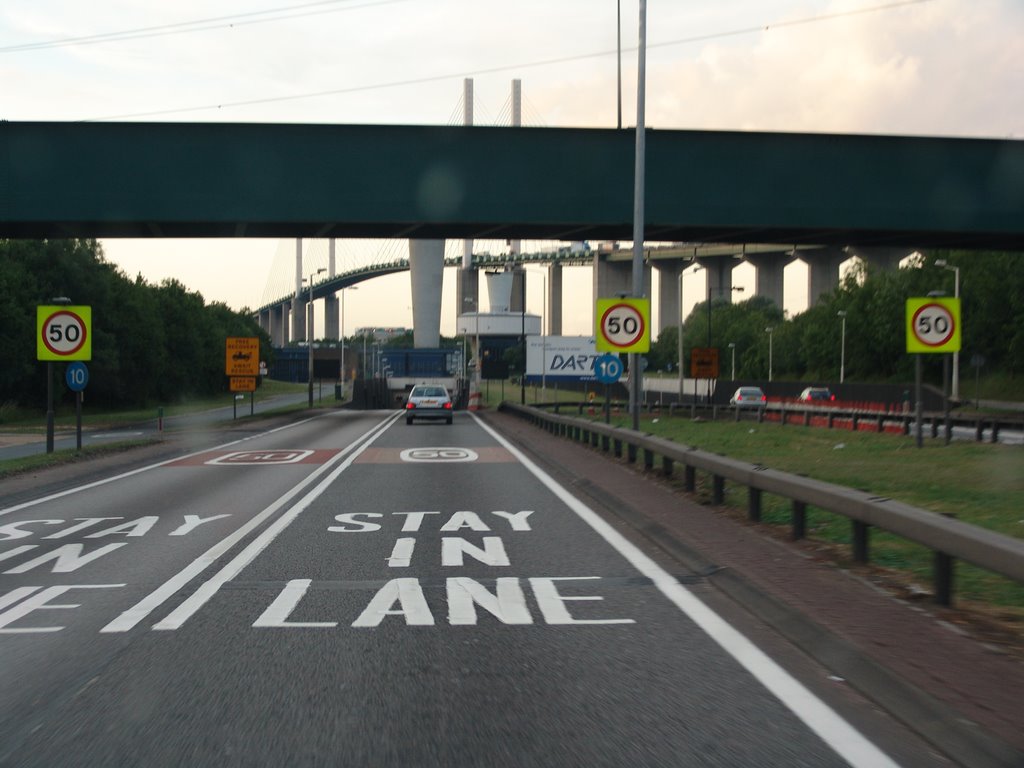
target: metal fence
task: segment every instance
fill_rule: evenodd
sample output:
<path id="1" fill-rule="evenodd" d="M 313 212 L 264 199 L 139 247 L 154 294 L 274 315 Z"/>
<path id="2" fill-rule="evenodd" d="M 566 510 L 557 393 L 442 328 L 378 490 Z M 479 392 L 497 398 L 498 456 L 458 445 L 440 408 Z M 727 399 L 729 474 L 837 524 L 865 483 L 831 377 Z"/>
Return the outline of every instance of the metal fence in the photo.
<path id="1" fill-rule="evenodd" d="M 929 548 L 934 554 L 934 591 L 936 603 L 951 605 L 954 588 L 954 561 L 960 559 L 1024 585 L 1024 541 L 984 529 L 885 497 L 728 458 L 640 432 L 596 421 L 547 412 L 539 408 L 503 402 L 500 409 L 524 417 L 546 431 L 622 456 L 624 452 L 630 462 L 636 462 L 641 454 L 645 470 L 653 470 L 659 456 L 662 473 L 671 477 L 677 463 L 683 467 L 684 487 L 689 492 L 696 491 L 696 474 L 699 470 L 710 476 L 712 504 L 724 503 L 726 481 L 748 488 L 747 514 L 751 521 L 760 521 L 763 494 L 767 493 L 791 500 L 792 506 L 792 537 L 797 540 L 805 537 L 808 505 L 845 517 L 851 520 L 853 559 L 861 564 L 869 561 L 871 528 L 878 528 Z"/>

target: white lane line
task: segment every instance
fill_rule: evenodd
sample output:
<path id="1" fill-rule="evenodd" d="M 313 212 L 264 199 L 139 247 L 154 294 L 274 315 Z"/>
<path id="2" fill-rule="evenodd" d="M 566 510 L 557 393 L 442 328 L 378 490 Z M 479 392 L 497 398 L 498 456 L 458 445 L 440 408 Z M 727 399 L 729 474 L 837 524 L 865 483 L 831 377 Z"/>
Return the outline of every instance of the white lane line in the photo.
<path id="1" fill-rule="evenodd" d="M 372 440 L 396 418 L 390 417 L 383 422 L 379 422 L 358 438 L 347 448 L 322 465 L 241 527 L 212 547 L 181 571 L 144 598 L 134 606 L 125 611 L 101 629 L 102 633 L 126 632 L 133 628 L 189 582 L 213 563 L 239 541 L 285 505 L 348 454 L 356 451 L 355 455 L 361 453 L 365 445 L 359 446 L 366 440 Z"/>
<path id="2" fill-rule="evenodd" d="M 0 510 L 1 516 L 87 490 L 130 477 L 175 462 L 190 458 L 207 452 L 219 450 L 251 440 L 256 439 L 309 422 L 318 417 L 310 417 L 305 419 L 253 435 L 212 447 L 143 467 L 76 487 Z"/>
<path id="3" fill-rule="evenodd" d="M 897 764 L 825 703 L 794 678 L 748 639 L 712 610 L 606 522 L 595 512 L 576 498 L 499 434 L 472 413 L 473 420 L 519 460 L 533 475 L 603 538 L 643 575 L 648 577 L 662 593 L 721 647 L 746 669 L 829 746 L 854 768 L 897 768 Z"/>
<path id="4" fill-rule="evenodd" d="M 271 524 L 244 549 L 165 618 L 152 627 L 157 630 L 177 630 L 213 597 L 224 584 L 232 579 L 251 562 L 352 464 L 354 460 L 396 421 L 403 414 L 397 411 L 376 428 L 374 434 L 366 433 L 365 440 L 338 466 L 324 479 Z"/>

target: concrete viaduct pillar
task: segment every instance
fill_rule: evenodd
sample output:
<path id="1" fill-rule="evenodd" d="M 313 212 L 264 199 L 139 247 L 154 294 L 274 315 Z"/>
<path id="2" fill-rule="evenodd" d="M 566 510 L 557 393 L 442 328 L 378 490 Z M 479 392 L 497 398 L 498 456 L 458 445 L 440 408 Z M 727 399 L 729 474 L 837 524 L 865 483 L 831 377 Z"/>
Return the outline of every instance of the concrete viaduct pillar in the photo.
<path id="1" fill-rule="evenodd" d="M 686 267 L 690 266 L 690 261 L 674 260 L 669 262 L 659 263 L 654 266 L 659 272 L 659 286 L 658 305 L 659 309 L 658 334 L 652 334 L 652 338 L 655 338 L 668 327 L 678 327 L 681 312 L 679 279 Z"/>
<path id="2" fill-rule="evenodd" d="M 547 334 L 553 336 L 562 335 L 562 307 L 563 273 L 561 264 L 550 264 L 547 269 L 546 285 L 547 327 Z"/>
<path id="3" fill-rule="evenodd" d="M 756 268 L 754 296 L 769 298 L 780 310 L 784 307 L 784 271 L 786 266 L 792 259 L 792 255 L 786 252 L 747 255 L 744 259 Z"/>
<path id="4" fill-rule="evenodd" d="M 444 261 L 444 240 L 409 240 L 409 253 L 413 316 L 414 348 L 437 348 L 440 343 L 440 324 Z"/>
<path id="5" fill-rule="evenodd" d="M 593 297 L 596 305 L 596 299 L 614 297 L 621 294 L 628 296 L 633 295 L 632 286 L 632 261 L 608 261 L 607 254 L 595 253 L 593 259 Z M 644 278 L 641 296 L 652 297 L 652 271 L 649 263 L 645 263 L 643 269 Z M 596 324 L 595 316 L 592 324 Z"/>
<path id="6" fill-rule="evenodd" d="M 723 298 L 727 301 L 732 302 L 732 271 L 737 262 L 731 258 L 702 258 L 698 257 L 696 261 L 705 271 L 707 283 L 706 293 L 704 298 L 705 302 L 709 298 L 713 301 L 719 298 Z"/>
<path id="7" fill-rule="evenodd" d="M 273 346 L 279 348 L 286 346 L 289 340 L 289 310 L 286 304 L 281 303 L 271 309 L 271 328 L 270 332 Z"/>
<path id="8" fill-rule="evenodd" d="M 849 254 L 842 248 L 834 247 L 827 247 L 809 251 L 800 251 L 798 255 L 808 265 L 808 302 L 811 307 L 818 304 L 822 296 L 835 291 L 839 284 L 840 270 L 841 264 L 849 258 Z"/>
<path id="9" fill-rule="evenodd" d="M 335 293 L 324 297 L 325 315 L 324 329 L 322 338 L 329 340 L 337 340 L 340 338 L 339 325 L 340 313 L 339 315 L 340 303 L 339 298 Z"/>
<path id="10" fill-rule="evenodd" d="M 855 256 L 861 259 L 873 269 L 885 271 L 885 270 L 898 269 L 900 261 L 913 253 L 914 249 L 903 247 L 879 247 L 849 246 L 847 250 L 848 256 Z"/>

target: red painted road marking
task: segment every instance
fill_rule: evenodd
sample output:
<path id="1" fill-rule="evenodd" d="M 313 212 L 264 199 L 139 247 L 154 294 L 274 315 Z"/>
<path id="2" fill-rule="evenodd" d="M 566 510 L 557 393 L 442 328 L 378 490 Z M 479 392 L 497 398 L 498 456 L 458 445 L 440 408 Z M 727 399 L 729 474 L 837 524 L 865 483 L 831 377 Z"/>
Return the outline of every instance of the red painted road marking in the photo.
<path id="1" fill-rule="evenodd" d="M 322 465 L 339 453 L 339 449 L 268 449 L 266 450 L 234 451 L 211 451 L 184 458 L 165 465 L 171 467 L 196 466 L 283 466 L 299 464 L 310 465 Z"/>

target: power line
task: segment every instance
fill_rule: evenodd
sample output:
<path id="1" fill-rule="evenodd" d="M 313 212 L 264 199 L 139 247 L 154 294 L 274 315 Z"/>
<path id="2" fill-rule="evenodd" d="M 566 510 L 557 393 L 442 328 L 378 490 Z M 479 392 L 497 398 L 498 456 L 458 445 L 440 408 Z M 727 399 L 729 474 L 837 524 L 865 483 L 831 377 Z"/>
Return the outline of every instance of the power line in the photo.
<path id="1" fill-rule="evenodd" d="M 451 73 L 297 94 L 243 100 L 198 106 L 111 115 L 87 119 L 82 122 L 116 120 L 224 109 L 348 94 L 425 84 L 435 82 L 550 66 L 603 57 L 617 55 L 618 50 L 606 50 L 527 62 L 502 65 L 465 72 Z M 864 8 L 785 21 L 775 22 L 726 31 L 693 36 L 659 43 L 648 43 L 647 49 L 664 48 L 769 31 L 782 28 L 799 26 L 889 10 L 932 2 L 935 0 L 899 0 L 886 4 Z M 623 48 L 627 52 L 637 51 L 636 46 Z M 401 0 L 387 0 L 394 3 Z"/>
<path id="2" fill-rule="evenodd" d="M 317 2 L 231 15 L 90 35 L 0 47 L 0 54 L 34 51 L 63 47 L 89 45 L 112 42 L 117 42 L 225 28 L 234 28 L 295 18 L 341 12 L 407 1 L 403 0 L 373 0 L 341 8 L 319 8 L 323 6 L 332 6 L 341 3 L 352 3 L 356 0 L 318 0 Z M 272 18 L 251 18 L 272 15 Z M 319 10 L 303 10 L 317 7 Z"/>

